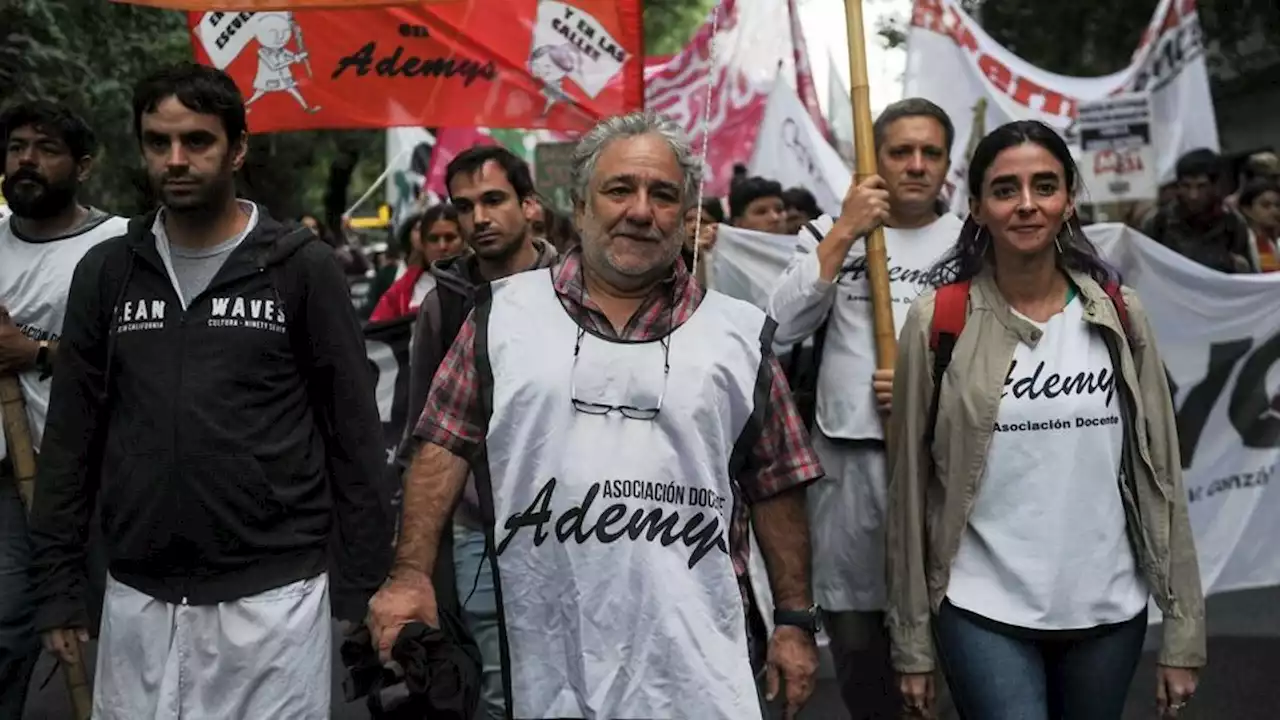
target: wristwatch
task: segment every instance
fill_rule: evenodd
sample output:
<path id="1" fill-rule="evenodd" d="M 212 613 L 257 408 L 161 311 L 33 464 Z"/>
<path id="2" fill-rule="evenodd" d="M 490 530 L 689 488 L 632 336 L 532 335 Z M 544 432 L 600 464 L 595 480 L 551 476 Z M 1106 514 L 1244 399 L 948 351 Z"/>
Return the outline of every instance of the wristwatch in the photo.
<path id="1" fill-rule="evenodd" d="M 815 604 L 804 610 L 787 610 L 775 609 L 773 616 L 775 626 L 794 626 L 815 635 L 821 628 L 820 608 Z"/>
<path id="2" fill-rule="evenodd" d="M 38 347 L 35 358 L 35 367 L 39 372 L 39 376 L 41 380 L 46 379 L 51 376 L 53 368 L 52 367 L 50 344 L 46 339 L 38 342 Z"/>

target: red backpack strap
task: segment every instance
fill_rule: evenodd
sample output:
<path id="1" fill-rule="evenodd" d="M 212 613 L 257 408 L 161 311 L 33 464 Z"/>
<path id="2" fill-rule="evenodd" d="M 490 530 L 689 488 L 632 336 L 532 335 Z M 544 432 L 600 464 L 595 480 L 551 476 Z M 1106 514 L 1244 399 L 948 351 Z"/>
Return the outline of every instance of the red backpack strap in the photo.
<path id="1" fill-rule="evenodd" d="M 1122 288 L 1119 282 L 1112 280 L 1103 285 L 1103 289 L 1111 301 L 1118 317 L 1122 329 L 1127 339 L 1131 342 L 1132 336 L 1130 330 L 1130 322 L 1127 308 L 1127 304 L 1123 296 Z"/>
<path id="2" fill-rule="evenodd" d="M 949 365 L 955 344 L 964 329 L 967 318 L 970 282 L 963 281 L 939 287 L 935 294 L 934 312 L 932 317 L 929 343 L 933 358 L 933 392 L 925 432 L 925 447 L 929 450 L 931 459 L 943 375 Z"/>
<path id="3" fill-rule="evenodd" d="M 968 299 L 970 284 L 967 280 L 939 287 L 935 294 L 935 303 L 930 335 L 930 349 L 936 353 L 941 346 L 944 336 L 950 336 L 952 343 L 962 332 L 967 319 Z"/>

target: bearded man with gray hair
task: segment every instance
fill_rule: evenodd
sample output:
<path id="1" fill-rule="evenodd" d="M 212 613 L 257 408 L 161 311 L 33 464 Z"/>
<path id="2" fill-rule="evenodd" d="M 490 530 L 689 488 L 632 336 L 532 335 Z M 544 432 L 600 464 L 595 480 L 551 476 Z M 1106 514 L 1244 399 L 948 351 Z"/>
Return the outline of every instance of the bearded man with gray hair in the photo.
<path id="1" fill-rule="evenodd" d="M 429 576 L 441 532 L 471 470 L 477 480 L 500 617 L 508 718 L 698 718 L 702 720 L 761 719 L 752 661 L 765 666 L 771 697 L 784 681 L 787 716 L 792 718 L 813 690 L 816 618 L 809 591 L 809 547 L 803 488 L 822 474 L 771 347 L 774 322 L 752 305 L 700 288 L 680 261 L 684 211 L 696 204 L 698 165 L 677 129 L 652 113 L 638 113 L 604 120 L 583 137 L 574 155 L 575 221 L 583 242 L 553 267 L 496 281 L 480 296 L 437 374 L 415 433 L 424 441 L 406 481 L 403 522 L 393 574 L 370 605 L 371 632 L 384 655 L 406 623 L 438 621 Z M 767 653 L 750 650 L 746 569 L 749 518 L 762 548 L 778 613 Z"/>

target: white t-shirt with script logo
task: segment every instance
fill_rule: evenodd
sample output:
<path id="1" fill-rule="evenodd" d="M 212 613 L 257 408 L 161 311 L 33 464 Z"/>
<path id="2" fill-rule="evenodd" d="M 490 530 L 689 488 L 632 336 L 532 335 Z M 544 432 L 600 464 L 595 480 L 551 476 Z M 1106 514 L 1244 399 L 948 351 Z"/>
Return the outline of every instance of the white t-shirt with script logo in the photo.
<path id="1" fill-rule="evenodd" d="M 509 649 L 510 712 L 518 718 L 696 718 L 700 720 L 761 720 L 748 654 L 743 604 L 728 544 L 736 494 L 729 467 L 746 424 L 758 419 L 755 396 L 763 356 L 762 333 L 768 320 L 758 308 L 710 291 L 690 318 L 661 342 L 618 342 L 581 332 L 556 297 L 549 271 L 530 271 L 494 283 L 491 310 L 477 309 L 477 357 L 487 358 L 492 390 L 486 445 L 488 466 L 476 469 L 477 489 L 492 498 L 497 577 L 503 606 L 501 631 Z M 649 420 L 579 411 L 582 403 L 662 410 Z M 575 364 L 574 347 L 581 336 L 581 349 Z"/>
<path id="2" fill-rule="evenodd" d="M 819 374 L 816 403 L 817 425 L 827 437 L 853 439 L 883 439 L 883 422 L 877 410 L 872 385 L 872 375 L 877 366 L 870 287 L 866 274 L 865 242 L 860 240 L 854 244 L 837 279 L 836 297 L 831 312 Z M 929 271 L 955 243 L 963 223 L 955 215 L 945 214 L 927 226 L 915 229 L 885 228 L 885 236 L 895 330 L 900 332 L 911 304 L 921 293 L 930 288 L 926 281 Z M 814 223 L 820 233 L 827 233 L 833 222 L 824 216 Z M 813 264 L 812 277 L 818 283 L 817 257 L 805 258 Z"/>
<path id="3" fill-rule="evenodd" d="M 1064 309 L 1041 326 L 1043 333 L 1035 348 L 1020 343 L 1016 348 L 989 447 L 986 466 L 952 572 L 947 597 L 957 607 L 1008 625 L 1041 630 L 1081 629 L 1131 620 L 1147 606 L 1148 589 L 1136 570 L 1119 487 L 1123 434 L 1115 374 L 1105 342 L 1084 320 L 1081 300 L 1074 297 Z"/>
<path id="4" fill-rule="evenodd" d="M 820 367 L 814 447 L 828 476 L 808 488 L 808 510 L 812 546 L 814 601 L 831 611 L 883 611 L 886 601 L 884 520 L 887 506 L 884 453 L 877 443 L 847 443 L 828 439 L 877 441 L 883 437 L 883 422 L 876 409 L 872 384 L 876 363 L 874 328 L 865 263 L 865 241 L 856 241 L 845 259 L 837 284 L 820 279 L 820 264 L 815 251 L 820 239 L 803 228 L 797 238 L 796 254 L 770 294 L 768 313 L 778 321 L 776 341 L 789 344 L 810 336 L 825 322 L 829 323 Z M 960 219 L 947 213 L 921 229 L 885 229 L 885 235 L 895 327 L 900 332 L 911 303 L 928 287 L 926 280 L 931 269 L 954 245 L 962 226 Z M 819 236 L 824 236 L 835 223 L 828 215 L 810 223 Z"/>
<path id="5" fill-rule="evenodd" d="M 11 317 L 25 335 L 35 340 L 57 341 L 61 334 L 72 276 L 77 265 L 88 250 L 102 241 L 124 234 L 127 228 L 127 220 L 94 210 L 84 226 L 63 237 L 44 240 L 25 238 L 12 227 L 13 216 L 0 221 L 0 304 L 6 307 Z M 20 373 L 20 377 L 33 441 L 37 450 L 41 441 L 48 407 L 51 379 L 41 379 L 39 370 Z M 7 456 L 6 440 L 0 432 L 0 459 Z"/>

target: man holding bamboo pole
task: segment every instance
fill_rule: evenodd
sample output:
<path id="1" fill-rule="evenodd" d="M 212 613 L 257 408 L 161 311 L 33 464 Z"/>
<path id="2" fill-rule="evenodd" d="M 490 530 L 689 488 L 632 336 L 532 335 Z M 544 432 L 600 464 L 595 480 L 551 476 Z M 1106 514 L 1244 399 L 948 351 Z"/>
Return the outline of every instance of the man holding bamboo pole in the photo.
<path id="1" fill-rule="evenodd" d="M 853 719 L 893 717 L 899 704 L 885 626 L 885 535 L 886 479 L 882 416 L 889 412 L 893 370 L 878 370 L 867 252 L 864 240 L 874 229 L 884 227 L 894 326 L 900 329 L 911 301 L 923 291 L 929 268 L 957 239 L 961 223 L 956 216 L 940 212 L 939 194 L 949 166 L 949 150 L 955 131 L 944 110 L 924 99 L 908 99 L 890 105 L 873 124 L 878 173 L 849 188 L 838 219 L 823 216 L 811 223 L 821 242 L 807 229 L 800 232 L 798 252 L 770 298 L 769 312 L 778 322 L 776 341 L 789 345 L 815 335 L 819 367 L 813 443 L 828 476 L 808 489 L 808 511 L 812 530 L 815 601 L 822 607 L 843 698 Z"/>
<path id="2" fill-rule="evenodd" d="M 91 171 L 95 137 L 83 120 L 65 108 L 45 101 L 15 105 L 0 115 L 0 140 L 4 149 L 3 192 L 14 214 L 0 222 L 0 382 L 17 382 L 19 391 L 11 408 L 26 408 L 26 438 L 11 438 L 0 433 L 0 718 L 21 718 L 31 671 L 40 647 L 32 623 L 34 605 L 28 580 L 30 551 L 24 500 L 29 501 L 29 488 L 20 494 L 18 480 L 31 481 L 14 467 L 33 465 L 31 451 L 39 447 L 48 405 L 52 362 L 61 332 L 72 271 L 89 248 L 124 231 L 125 221 L 77 202 L 78 188 Z"/>

